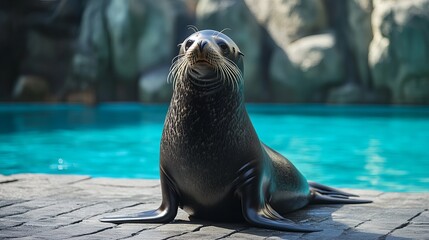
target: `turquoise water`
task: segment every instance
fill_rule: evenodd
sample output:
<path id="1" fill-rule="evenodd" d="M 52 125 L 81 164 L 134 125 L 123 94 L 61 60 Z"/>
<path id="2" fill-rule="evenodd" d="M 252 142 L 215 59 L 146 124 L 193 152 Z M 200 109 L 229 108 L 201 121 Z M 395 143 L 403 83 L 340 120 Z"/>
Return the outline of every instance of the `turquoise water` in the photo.
<path id="1" fill-rule="evenodd" d="M 429 108 L 421 107 L 337 106 L 300 105 L 248 105 L 250 116 L 259 135 L 260 139 L 289 158 L 303 173 L 309 179 L 333 186 L 391 191 L 416 192 L 429 191 Z M 0 174 L 31 173 L 84 174 L 96 177 L 138 178 L 158 178 L 159 145 L 165 114 L 167 109 L 166 105 L 153 105 L 109 104 L 93 108 L 77 105 L 0 105 Z"/>

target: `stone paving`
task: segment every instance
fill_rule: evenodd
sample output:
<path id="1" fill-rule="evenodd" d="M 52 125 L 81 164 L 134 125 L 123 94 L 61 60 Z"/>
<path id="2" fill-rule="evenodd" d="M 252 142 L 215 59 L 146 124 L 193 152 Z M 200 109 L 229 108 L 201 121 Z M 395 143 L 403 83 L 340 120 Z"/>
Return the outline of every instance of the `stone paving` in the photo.
<path id="1" fill-rule="evenodd" d="M 288 215 L 291 220 L 323 229 L 321 232 L 309 233 L 296 233 L 276 231 L 251 227 L 243 223 L 232 224 L 211 222 L 189 219 L 186 213 L 180 210 L 174 222 L 166 224 L 128 224 L 116 225 L 97 221 L 103 216 L 118 214 L 133 213 L 158 207 L 161 199 L 159 180 L 106 179 L 83 176 L 59 175 L 19 174 L 10 176 L 0 176 L 0 239 L 131 239 L 319 239 L 429 239 L 429 193 L 388 193 L 350 189 L 346 189 L 368 199 L 372 199 L 375 203 L 362 205 L 315 205 Z"/>

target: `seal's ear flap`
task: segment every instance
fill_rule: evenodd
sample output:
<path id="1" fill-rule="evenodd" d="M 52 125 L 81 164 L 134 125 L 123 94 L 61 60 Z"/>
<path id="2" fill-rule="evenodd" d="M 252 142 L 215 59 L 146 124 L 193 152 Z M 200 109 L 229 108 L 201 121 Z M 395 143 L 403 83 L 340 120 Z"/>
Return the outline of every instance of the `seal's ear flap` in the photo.
<path id="1" fill-rule="evenodd" d="M 238 52 L 237 66 L 238 66 L 242 73 L 243 75 L 244 73 L 244 67 L 243 60 L 244 54 L 240 52 Z"/>

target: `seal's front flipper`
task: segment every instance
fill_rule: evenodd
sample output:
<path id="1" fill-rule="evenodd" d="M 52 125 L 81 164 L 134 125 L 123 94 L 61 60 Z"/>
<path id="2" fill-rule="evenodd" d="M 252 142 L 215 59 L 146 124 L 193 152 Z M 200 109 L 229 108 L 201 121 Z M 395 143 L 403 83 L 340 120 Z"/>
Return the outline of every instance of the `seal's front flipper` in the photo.
<path id="1" fill-rule="evenodd" d="M 119 216 L 105 217 L 100 219 L 101 222 L 107 222 L 119 224 L 126 223 L 165 223 L 173 221 L 177 214 L 178 206 L 178 197 L 176 193 L 172 187 L 173 186 L 166 176 L 161 171 L 161 181 L 162 197 L 163 197 L 161 206 L 158 209 L 124 216 Z"/>
<path id="2" fill-rule="evenodd" d="M 352 194 L 327 186 L 314 182 L 309 182 L 311 194 L 313 195 L 311 202 L 312 204 L 316 203 L 327 204 L 352 204 L 369 203 L 373 202 L 371 200 L 359 199 L 354 199 L 349 197 L 359 197 L 358 195 Z"/>
<path id="3" fill-rule="evenodd" d="M 276 230 L 298 232 L 313 232 L 322 231 L 319 229 L 315 229 L 308 226 L 298 224 L 290 220 L 283 217 L 274 210 L 269 204 L 265 204 L 265 206 L 260 209 L 256 209 L 251 206 L 247 205 L 247 207 L 243 201 L 242 206 L 243 216 L 247 222 L 257 227 L 266 228 Z"/>
<path id="4" fill-rule="evenodd" d="M 101 222 L 108 222 L 117 224 L 128 223 L 162 223 L 171 222 L 174 218 L 176 214 L 166 208 L 164 209 L 163 210 L 161 206 L 159 209 L 144 212 L 128 215 L 123 216 L 119 216 L 105 217 L 100 219 Z M 176 211 L 177 213 L 177 208 Z"/>

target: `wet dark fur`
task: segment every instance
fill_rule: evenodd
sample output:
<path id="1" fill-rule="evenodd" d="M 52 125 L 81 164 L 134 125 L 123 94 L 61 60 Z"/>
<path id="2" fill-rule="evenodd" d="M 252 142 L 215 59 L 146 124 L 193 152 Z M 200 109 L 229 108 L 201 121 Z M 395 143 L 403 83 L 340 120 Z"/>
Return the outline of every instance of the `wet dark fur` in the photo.
<path id="1" fill-rule="evenodd" d="M 306 179 L 289 160 L 260 142 L 247 113 L 244 103 L 242 74 L 243 70 L 243 56 L 233 41 L 223 34 L 212 30 L 204 30 L 193 34 L 182 43 L 179 56 L 173 65 L 171 74 L 175 87 L 165 122 L 161 143 L 160 163 L 163 200 L 159 209 L 121 217 L 104 218 L 102 221 L 118 223 L 135 222 L 168 222 L 173 220 L 176 215 L 178 207 L 182 208 L 192 216 L 204 219 L 219 221 L 246 221 L 255 226 L 281 230 L 310 232 L 317 230 L 307 226 L 294 223 L 284 217 L 287 213 L 301 208 L 311 203 L 365 203 L 370 201 L 349 198 L 354 195 L 315 183 L 308 183 Z M 222 74 L 217 66 L 224 60 L 236 69 Z"/>

